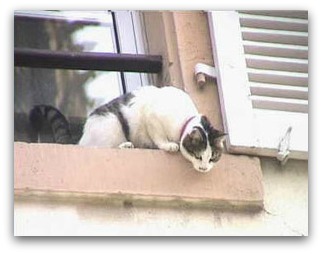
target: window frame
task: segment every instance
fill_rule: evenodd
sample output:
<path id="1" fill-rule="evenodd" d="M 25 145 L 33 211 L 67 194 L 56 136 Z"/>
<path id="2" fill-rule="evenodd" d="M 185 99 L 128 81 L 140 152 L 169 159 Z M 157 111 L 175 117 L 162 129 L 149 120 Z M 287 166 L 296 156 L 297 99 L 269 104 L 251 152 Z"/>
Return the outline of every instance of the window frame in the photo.
<path id="1" fill-rule="evenodd" d="M 252 104 L 250 87 L 240 25 L 239 16 L 237 11 L 210 11 L 208 15 L 213 52 L 214 61 L 218 74 L 217 79 L 221 108 L 225 130 L 228 134 L 227 143 L 228 152 L 277 157 L 279 150 L 279 144 L 287 132 L 288 128 L 291 124 L 292 128 L 288 158 L 308 160 L 308 114 L 302 113 L 296 113 L 283 111 L 255 109 Z"/>
<path id="2" fill-rule="evenodd" d="M 145 49 L 145 45 L 140 18 L 138 11 L 113 11 L 114 19 L 115 24 L 116 36 L 119 42 L 119 53 L 142 54 L 146 53 Z M 124 80 L 125 86 L 125 92 L 134 90 L 139 88 L 139 87 L 148 85 L 149 83 L 147 74 L 141 73 L 123 73 Z"/>

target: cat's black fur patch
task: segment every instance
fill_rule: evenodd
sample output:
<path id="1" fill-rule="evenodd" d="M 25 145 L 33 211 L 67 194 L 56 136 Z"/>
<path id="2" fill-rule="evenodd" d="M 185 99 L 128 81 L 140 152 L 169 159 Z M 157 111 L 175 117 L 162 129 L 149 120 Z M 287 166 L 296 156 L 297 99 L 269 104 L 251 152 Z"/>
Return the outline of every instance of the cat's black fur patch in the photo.
<path id="1" fill-rule="evenodd" d="M 206 149 L 207 145 L 207 137 L 203 129 L 199 127 L 195 127 L 195 128 L 198 133 L 198 135 L 190 135 L 192 134 L 187 135 L 183 141 L 183 145 L 185 148 L 191 155 L 196 157 L 199 154 Z"/>
<path id="2" fill-rule="evenodd" d="M 125 137 L 127 141 L 129 141 L 130 135 L 130 130 L 129 125 L 127 120 L 124 116 L 122 112 L 121 108 L 123 105 L 127 106 L 131 106 L 131 99 L 135 96 L 131 93 L 127 93 L 123 95 L 118 97 L 103 105 L 94 110 L 89 116 L 96 115 L 104 116 L 108 113 L 112 113 L 117 116 L 118 119 L 122 127 L 123 132 Z"/>

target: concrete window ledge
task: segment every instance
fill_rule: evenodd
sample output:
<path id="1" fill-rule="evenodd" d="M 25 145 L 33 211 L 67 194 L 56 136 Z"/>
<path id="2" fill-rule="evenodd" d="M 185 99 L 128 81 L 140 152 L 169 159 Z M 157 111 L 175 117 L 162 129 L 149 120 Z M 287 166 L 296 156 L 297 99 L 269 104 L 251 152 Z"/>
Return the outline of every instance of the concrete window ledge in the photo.
<path id="1" fill-rule="evenodd" d="M 165 204 L 179 204 L 225 208 L 255 210 L 260 210 L 263 206 L 263 193 L 262 176 L 259 158 L 253 157 L 224 154 L 213 170 L 205 174 L 195 171 L 190 164 L 179 154 L 171 154 L 157 150 L 132 149 L 128 150 L 97 148 L 87 148 L 71 145 L 43 144 L 30 144 L 19 142 L 14 142 L 14 186 L 16 198 L 31 197 L 66 198 L 102 199 L 119 200 L 134 202 L 157 202 Z"/>

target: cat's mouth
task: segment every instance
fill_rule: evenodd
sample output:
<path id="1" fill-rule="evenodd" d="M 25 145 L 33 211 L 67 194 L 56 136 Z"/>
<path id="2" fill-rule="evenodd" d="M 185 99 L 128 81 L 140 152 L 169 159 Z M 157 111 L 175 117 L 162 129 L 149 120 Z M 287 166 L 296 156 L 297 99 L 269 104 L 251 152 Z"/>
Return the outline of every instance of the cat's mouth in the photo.
<path id="1" fill-rule="evenodd" d="M 212 171 L 210 170 L 214 167 L 195 167 L 194 165 L 194 169 L 198 171 L 199 172 L 204 173 L 208 173 L 206 172 Z"/>

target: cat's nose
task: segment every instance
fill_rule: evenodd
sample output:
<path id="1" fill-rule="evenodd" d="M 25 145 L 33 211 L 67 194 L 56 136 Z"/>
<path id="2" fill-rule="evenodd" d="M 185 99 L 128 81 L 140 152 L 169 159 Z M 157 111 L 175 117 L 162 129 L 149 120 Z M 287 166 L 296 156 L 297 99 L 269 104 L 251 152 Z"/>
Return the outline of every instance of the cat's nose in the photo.
<path id="1" fill-rule="evenodd" d="M 204 171 L 208 170 L 207 169 L 207 167 L 199 167 L 199 170 Z"/>

